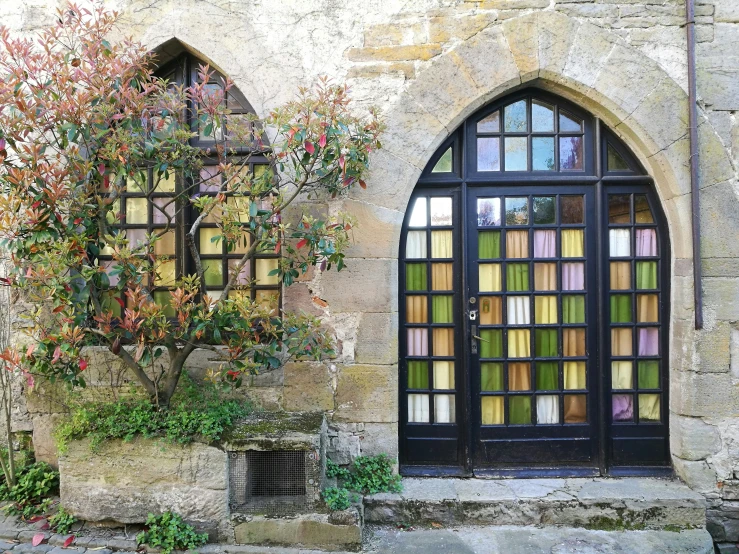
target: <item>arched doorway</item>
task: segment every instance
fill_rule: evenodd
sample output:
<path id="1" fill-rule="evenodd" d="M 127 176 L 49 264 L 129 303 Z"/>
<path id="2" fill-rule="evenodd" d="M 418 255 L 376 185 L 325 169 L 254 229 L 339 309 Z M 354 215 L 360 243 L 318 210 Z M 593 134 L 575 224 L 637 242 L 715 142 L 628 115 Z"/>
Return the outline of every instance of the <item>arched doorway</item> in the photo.
<path id="1" fill-rule="evenodd" d="M 437 150 L 419 179 L 405 217 L 400 248 L 400 369 L 401 470 L 407 474 L 507 474 L 538 475 L 639 474 L 662 471 L 669 467 L 668 429 L 667 326 L 669 319 L 669 247 L 664 219 L 652 181 L 625 146 L 592 116 L 572 104 L 537 89 L 528 89 L 490 104 L 471 116 Z"/>

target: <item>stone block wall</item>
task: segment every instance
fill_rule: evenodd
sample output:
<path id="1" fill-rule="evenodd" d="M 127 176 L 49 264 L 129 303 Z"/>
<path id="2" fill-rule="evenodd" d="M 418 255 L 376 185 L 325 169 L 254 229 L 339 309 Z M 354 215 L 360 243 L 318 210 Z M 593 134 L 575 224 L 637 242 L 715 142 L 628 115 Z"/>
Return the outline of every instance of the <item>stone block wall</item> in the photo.
<path id="1" fill-rule="evenodd" d="M 420 172 L 441 142 L 469 115 L 485 103 L 525 85 L 535 85 L 561 95 L 591 111 L 626 142 L 654 178 L 667 217 L 673 253 L 670 336 L 671 445 L 676 473 L 708 498 L 710 527 L 717 540 L 739 540 L 739 176 L 739 3 L 735 0 L 696 0 L 701 173 L 701 223 L 705 328 L 694 330 L 688 128 L 687 71 L 684 0 L 424 0 L 413 2 L 362 0 L 302 2 L 163 0 L 108 0 L 122 13 L 121 34 L 133 36 L 153 49 L 174 37 L 233 79 L 260 115 L 293 96 L 295 90 L 322 75 L 350 84 L 359 106 L 378 105 L 388 126 L 381 150 L 373 155 L 367 190 L 354 190 L 349 198 L 306 206 L 316 213 L 354 212 L 359 224 L 347 257 L 347 269 L 338 274 L 314 271 L 285 292 L 285 307 L 322 316 L 337 337 L 338 357 L 325 363 L 293 363 L 249 388 L 267 407 L 328 412 L 332 454 L 342 463 L 361 453 L 397 453 L 398 327 L 397 259 L 400 230 L 407 203 Z M 13 29 L 28 33 L 54 19 L 53 9 L 62 0 L 18 0 L 0 6 L 0 19 Z M 30 406 L 37 437 L 44 435 L 52 408 Z"/>

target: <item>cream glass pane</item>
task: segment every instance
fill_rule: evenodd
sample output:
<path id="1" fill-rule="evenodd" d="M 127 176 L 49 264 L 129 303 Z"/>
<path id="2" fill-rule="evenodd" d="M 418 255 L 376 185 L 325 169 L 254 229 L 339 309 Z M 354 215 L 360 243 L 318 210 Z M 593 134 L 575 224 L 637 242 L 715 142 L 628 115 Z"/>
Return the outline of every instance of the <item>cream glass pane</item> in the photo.
<path id="1" fill-rule="evenodd" d="M 530 363 L 509 363 L 508 368 L 508 383 L 509 391 L 524 391 L 531 390 L 531 380 Z"/>
<path id="2" fill-rule="evenodd" d="M 637 297 L 637 322 L 642 323 L 654 323 L 659 322 L 658 295 L 654 294 L 639 294 Z"/>
<path id="3" fill-rule="evenodd" d="M 236 279 L 235 284 L 242 286 L 250 284 L 250 263 L 248 262 L 243 266 Z M 234 273 L 238 264 L 240 260 L 232 259 L 228 261 L 229 272 Z"/>
<path id="4" fill-rule="evenodd" d="M 200 248 L 199 250 L 201 254 L 210 255 L 218 255 L 222 254 L 222 240 L 215 242 L 211 242 L 211 238 L 222 235 L 221 234 L 220 230 L 216 228 L 201 228 L 199 242 Z"/>
<path id="5" fill-rule="evenodd" d="M 431 264 L 432 280 L 432 290 L 437 291 L 453 290 L 453 264 L 449 263 L 436 263 Z"/>
<path id="6" fill-rule="evenodd" d="M 210 287 L 224 287 L 223 278 L 223 267 L 222 260 L 209 260 L 207 259 L 202 261 L 204 272 L 206 285 Z"/>
<path id="7" fill-rule="evenodd" d="M 477 210 L 478 226 L 499 226 L 501 223 L 501 203 L 500 198 L 479 198 L 477 201 Z"/>
<path id="8" fill-rule="evenodd" d="M 155 242 L 154 241 L 153 250 L 154 254 L 158 256 L 175 256 L 175 236 L 174 231 L 169 231 L 164 234 Z"/>
<path id="9" fill-rule="evenodd" d="M 510 325 L 526 325 L 530 324 L 530 304 L 528 296 L 509 296 L 507 299 L 507 323 Z"/>
<path id="10" fill-rule="evenodd" d="M 477 124 L 477 132 L 481 133 L 496 132 L 500 132 L 500 119 L 499 112 L 495 111 L 479 121 Z"/>
<path id="11" fill-rule="evenodd" d="M 435 409 L 434 413 L 435 423 L 455 423 L 455 395 L 434 395 L 434 401 Z"/>
<path id="12" fill-rule="evenodd" d="M 454 368 L 454 361 L 433 361 L 433 389 L 455 389 Z"/>
<path id="13" fill-rule="evenodd" d="M 430 206 L 431 226 L 445 226 L 452 225 L 452 199 L 448 197 L 432 197 L 430 200 Z"/>
<path id="14" fill-rule="evenodd" d="M 500 264 L 479 264 L 478 270 L 479 278 L 479 292 L 492 292 L 501 291 L 501 268 Z"/>
<path id="15" fill-rule="evenodd" d="M 481 325 L 498 325 L 502 324 L 502 297 L 481 297 L 480 300 L 479 316 Z"/>
<path id="16" fill-rule="evenodd" d="M 586 387 L 586 362 L 564 362 L 563 366 L 564 382 L 564 389 L 570 390 L 585 389 Z"/>
<path id="17" fill-rule="evenodd" d="M 408 295 L 406 298 L 406 323 L 428 323 L 428 304 L 426 296 Z"/>
<path id="18" fill-rule="evenodd" d="M 633 388 L 633 363 L 630 361 L 612 361 L 612 389 L 616 390 Z"/>
<path id="19" fill-rule="evenodd" d="M 445 231 L 432 231 L 431 236 L 431 258 L 453 258 L 452 230 L 447 230 Z"/>
<path id="20" fill-rule="evenodd" d="M 556 324 L 558 321 L 557 306 L 557 297 L 553 296 L 535 296 L 535 324 Z"/>
<path id="21" fill-rule="evenodd" d="M 554 111 L 552 106 L 548 104 L 534 100 L 532 103 L 531 118 L 532 116 L 532 132 L 554 132 Z"/>
<path id="22" fill-rule="evenodd" d="M 557 290 L 557 267 L 555 263 L 534 263 L 534 285 L 536 291 L 548 291 Z"/>
<path id="23" fill-rule="evenodd" d="M 563 330 L 563 355 L 566 357 L 576 357 L 585 356 L 586 352 L 585 343 L 585 330 L 577 328 L 577 329 L 568 328 Z"/>
<path id="24" fill-rule="evenodd" d="M 477 169 L 479 172 L 494 171 L 500 171 L 500 137 L 481 137 L 477 139 Z"/>
<path id="25" fill-rule="evenodd" d="M 561 231 L 562 249 L 562 257 L 569 258 L 574 258 L 583 257 L 584 253 L 584 232 L 580 229 L 564 229 Z"/>
<path id="26" fill-rule="evenodd" d="M 630 356 L 633 354 L 632 335 L 632 328 L 613 328 L 611 331 L 611 354 L 614 356 Z"/>
<path id="27" fill-rule="evenodd" d="M 542 424 L 554 424 L 559 423 L 559 408 L 558 397 L 554 395 L 543 395 L 541 396 L 537 396 L 537 423 Z"/>
<path id="28" fill-rule="evenodd" d="M 174 286 L 176 277 L 175 260 L 169 260 L 167 261 L 161 261 L 156 263 L 156 273 L 154 283 L 157 286 Z"/>
<path id="29" fill-rule="evenodd" d="M 411 259 L 423 259 L 427 257 L 427 250 L 426 231 L 410 231 L 407 233 L 406 254 L 406 258 Z"/>
<path id="30" fill-rule="evenodd" d="M 640 421 L 653 421 L 657 422 L 661 420 L 660 413 L 660 394 L 638 394 L 639 408 L 639 417 Z"/>
<path id="31" fill-rule="evenodd" d="M 429 395 L 425 394 L 408 394 L 408 421 L 412 423 L 422 423 L 429 422 Z"/>
<path id="32" fill-rule="evenodd" d="M 526 171 L 528 168 L 528 137 L 512 137 L 508 136 L 504 138 L 505 152 L 505 171 Z"/>
<path id="33" fill-rule="evenodd" d="M 587 399 L 586 395 L 564 395 L 564 417 L 565 423 L 583 423 L 587 421 Z"/>
<path id="34" fill-rule="evenodd" d="M 435 328 L 433 331 L 433 356 L 454 356 L 454 330 L 449 328 Z"/>
<path id="35" fill-rule="evenodd" d="M 528 231 L 506 231 L 506 257 L 510 259 L 521 258 L 529 258 Z"/>
<path id="36" fill-rule="evenodd" d="M 584 263 L 562 263 L 562 290 L 573 291 L 584 290 L 584 273 L 585 267 Z"/>
<path id="37" fill-rule="evenodd" d="M 611 290 L 626 290 L 631 288 L 631 262 L 610 262 L 610 286 Z"/>
<path id="38" fill-rule="evenodd" d="M 611 229 L 609 232 L 609 248 L 611 257 L 627 257 L 631 255 L 630 229 Z"/>
<path id="39" fill-rule="evenodd" d="M 152 213 L 152 220 L 155 225 L 174 225 L 175 209 L 175 202 L 173 198 L 156 198 L 153 200 Z"/>
<path id="40" fill-rule="evenodd" d="M 148 198 L 134 198 L 128 197 L 125 202 L 126 208 L 126 223 L 131 225 L 136 224 L 148 224 Z"/>
<path id="41" fill-rule="evenodd" d="M 486 396 L 481 398 L 481 421 L 482 425 L 502 425 L 504 422 L 504 400 L 502 396 Z"/>
<path id="42" fill-rule="evenodd" d="M 279 274 L 269 275 L 271 271 L 278 269 L 279 265 L 279 259 L 256 259 L 256 284 L 261 285 L 275 285 L 279 283 Z"/>
<path id="43" fill-rule="evenodd" d="M 255 302 L 261 306 L 273 310 L 277 310 L 279 306 L 279 295 L 278 291 L 264 290 L 260 290 L 255 292 Z"/>
<path id="44" fill-rule="evenodd" d="M 530 347 L 530 331 L 527 329 L 513 329 L 508 331 L 508 358 L 527 358 L 531 356 Z"/>
<path id="45" fill-rule="evenodd" d="M 408 356 L 428 356 L 428 329 L 414 328 L 407 330 L 407 346 Z"/>
<path id="46" fill-rule="evenodd" d="M 534 233 L 534 258 L 552 258 L 556 257 L 556 230 L 536 230 Z"/>
<path id="47" fill-rule="evenodd" d="M 415 201 L 412 211 L 409 223 L 409 227 L 423 227 L 427 225 L 427 197 L 418 197 Z"/>

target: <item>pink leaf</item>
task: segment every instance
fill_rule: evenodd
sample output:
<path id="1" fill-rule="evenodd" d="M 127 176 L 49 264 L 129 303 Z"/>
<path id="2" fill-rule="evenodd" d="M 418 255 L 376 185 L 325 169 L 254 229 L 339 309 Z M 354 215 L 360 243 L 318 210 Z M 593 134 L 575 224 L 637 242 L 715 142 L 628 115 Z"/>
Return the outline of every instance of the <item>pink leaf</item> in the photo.
<path id="1" fill-rule="evenodd" d="M 345 165 L 345 158 L 342 154 L 338 160 L 339 166 L 343 169 Z"/>
<path id="2" fill-rule="evenodd" d="M 50 529 L 50 525 L 47 520 L 43 525 L 42 524 L 39 528 L 42 530 L 46 530 Z"/>
<path id="3" fill-rule="evenodd" d="M 102 163 L 100 163 L 97 168 L 100 175 L 103 175 L 105 170 L 105 165 Z"/>
<path id="4" fill-rule="evenodd" d="M 80 371 L 84 371 L 87 368 L 88 364 L 86 360 L 82 359 L 80 359 L 78 363 L 79 363 L 79 367 Z"/>
<path id="5" fill-rule="evenodd" d="M 327 142 L 327 138 L 325 134 L 322 134 L 320 138 L 318 143 L 321 148 L 323 148 L 325 147 Z"/>
<path id="6" fill-rule="evenodd" d="M 57 346 L 54 351 L 52 361 L 52 363 L 55 363 L 60 359 L 61 355 L 61 351 L 60 346 Z"/>
<path id="7" fill-rule="evenodd" d="M 0 150 L 4 150 L 6 147 L 6 140 L 1 138 L 0 139 Z"/>
<path id="8" fill-rule="evenodd" d="M 36 547 L 37 546 L 41 544 L 46 538 L 45 534 L 43 533 L 38 533 L 33 536 L 32 542 L 32 546 Z"/>
<path id="9" fill-rule="evenodd" d="M 306 141 L 304 145 L 305 149 L 309 154 L 313 155 L 313 154 L 315 150 L 313 143 Z"/>
<path id="10" fill-rule="evenodd" d="M 76 537 L 74 536 L 76 535 L 70 535 L 64 542 L 62 546 L 64 548 L 66 548 L 70 546 L 74 541 Z"/>

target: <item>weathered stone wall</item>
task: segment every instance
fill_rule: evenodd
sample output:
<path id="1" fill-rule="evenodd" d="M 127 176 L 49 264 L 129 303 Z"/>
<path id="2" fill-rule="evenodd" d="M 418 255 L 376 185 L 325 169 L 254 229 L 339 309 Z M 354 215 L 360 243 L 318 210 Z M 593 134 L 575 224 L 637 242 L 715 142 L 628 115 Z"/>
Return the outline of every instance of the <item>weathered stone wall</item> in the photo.
<path id="1" fill-rule="evenodd" d="M 367 191 L 357 190 L 347 199 L 311 206 L 312 210 L 328 213 L 344 209 L 356 213 L 360 224 L 343 273 L 312 273 L 285 292 L 285 306 L 323 316 L 340 341 L 339 357 L 327 364 L 290 364 L 265 395 L 273 406 L 291 410 L 325 409 L 331 418 L 332 450 L 342 462 L 359 453 L 397 452 L 397 341 L 398 329 L 397 254 L 402 218 L 418 175 L 432 153 L 457 125 L 484 103 L 529 83 L 552 91 L 588 108 L 621 136 L 653 176 L 668 219 L 673 250 L 670 337 L 672 451 L 677 472 L 712 502 L 709 515 L 714 536 L 721 540 L 739 539 L 739 187 L 736 170 L 739 156 L 739 3 L 735 0 L 699 0 L 696 7 L 700 112 L 702 258 L 704 267 L 705 330 L 694 331 L 688 132 L 687 71 L 683 0 L 417 0 L 331 0 L 278 2 L 214 0 L 110 0 L 108 4 L 122 10 L 122 30 L 154 49 L 174 37 L 232 78 L 260 115 L 291 97 L 297 87 L 324 75 L 350 83 L 361 106 L 378 105 L 388 123 L 383 149 L 375 154 Z M 53 19 L 55 0 L 15 0 L 0 7 L 3 23 L 27 32 Z"/>

